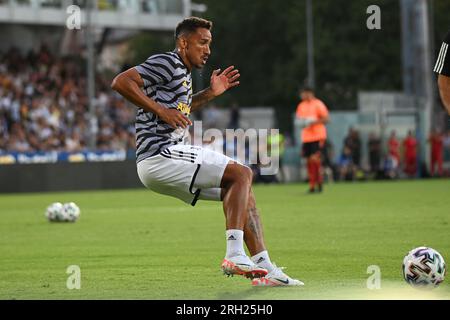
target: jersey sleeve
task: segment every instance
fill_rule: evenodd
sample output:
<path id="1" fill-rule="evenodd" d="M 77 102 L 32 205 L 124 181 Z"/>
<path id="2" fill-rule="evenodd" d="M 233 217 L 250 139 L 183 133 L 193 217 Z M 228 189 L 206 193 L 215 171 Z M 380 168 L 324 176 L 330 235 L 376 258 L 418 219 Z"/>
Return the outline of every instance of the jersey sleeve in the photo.
<path id="1" fill-rule="evenodd" d="M 296 110 L 296 118 L 300 118 L 302 117 L 301 108 L 301 103 L 299 103 Z"/>
<path id="2" fill-rule="evenodd" d="M 318 116 L 322 118 L 324 117 L 328 117 L 329 113 L 327 108 L 323 102 L 319 100 L 318 99 L 317 108 L 317 112 Z"/>
<path id="3" fill-rule="evenodd" d="M 435 66 L 433 71 L 439 74 L 450 77 L 450 53 L 448 49 L 448 48 L 450 44 L 450 31 L 449 31 L 443 41 L 437 59 Z"/>
<path id="4" fill-rule="evenodd" d="M 144 86 L 147 87 L 157 85 L 161 85 L 166 84 L 170 81 L 173 76 L 173 71 L 167 61 L 167 60 L 160 56 L 151 56 L 143 63 L 135 67 L 135 68 L 143 80 L 144 82 Z"/>

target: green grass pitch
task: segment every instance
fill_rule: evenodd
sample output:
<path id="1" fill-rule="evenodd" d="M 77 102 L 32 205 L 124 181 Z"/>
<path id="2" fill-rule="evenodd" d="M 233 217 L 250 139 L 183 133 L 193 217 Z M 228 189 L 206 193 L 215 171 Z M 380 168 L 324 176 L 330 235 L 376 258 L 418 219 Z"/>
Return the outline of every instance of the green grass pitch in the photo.
<path id="1" fill-rule="evenodd" d="M 401 266 L 404 255 L 412 248 L 425 245 L 437 249 L 450 263 L 450 182 L 445 180 L 328 184 L 323 195 L 305 195 L 307 186 L 303 184 L 255 186 L 255 193 L 265 232 L 266 241 L 272 260 L 280 266 L 287 266 L 286 273 L 305 282 L 305 287 L 285 288 L 252 288 L 249 280 L 241 277 L 224 277 L 219 268 L 225 252 L 224 218 L 221 203 L 199 202 L 195 208 L 173 198 L 158 195 L 145 189 L 110 191 L 0 195 L 0 299 L 275 299 L 450 299 L 450 275 L 438 288 L 431 291 L 423 291 L 412 288 L 402 279 Z M 56 201 L 64 202 L 75 201 L 81 208 L 81 218 L 75 223 L 48 223 L 44 216 L 45 206 Z M 70 265 L 79 265 L 81 272 L 81 289 L 68 290 L 66 284 L 69 275 L 65 272 Z M 377 290 L 366 289 L 369 265 L 378 265 L 381 271 L 381 288 Z"/>

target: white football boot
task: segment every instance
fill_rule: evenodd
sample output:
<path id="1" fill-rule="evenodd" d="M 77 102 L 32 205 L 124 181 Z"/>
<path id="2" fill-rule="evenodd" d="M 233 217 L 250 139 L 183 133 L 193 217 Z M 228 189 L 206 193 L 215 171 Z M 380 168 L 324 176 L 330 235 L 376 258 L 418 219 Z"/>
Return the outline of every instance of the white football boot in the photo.
<path id="1" fill-rule="evenodd" d="M 252 285 L 255 286 L 272 286 L 270 287 L 277 286 L 302 286 L 305 284 L 301 281 L 296 279 L 291 278 L 282 271 L 283 267 L 278 267 L 274 264 L 273 264 L 275 268 L 265 276 L 257 279 L 252 279 Z"/>
<path id="2" fill-rule="evenodd" d="M 246 255 L 242 254 L 243 255 L 237 255 L 232 257 L 228 257 L 224 258 L 221 267 L 225 275 L 231 276 L 236 275 L 241 275 L 247 278 L 253 279 L 263 277 L 269 272 L 265 269 L 260 267 L 253 263 L 250 258 Z"/>

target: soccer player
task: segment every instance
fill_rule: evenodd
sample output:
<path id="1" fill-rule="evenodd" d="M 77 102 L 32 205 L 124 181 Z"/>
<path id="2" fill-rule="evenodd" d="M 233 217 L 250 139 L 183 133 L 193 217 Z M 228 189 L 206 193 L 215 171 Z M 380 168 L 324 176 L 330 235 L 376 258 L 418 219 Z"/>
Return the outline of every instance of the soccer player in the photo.
<path id="1" fill-rule="evenodd" d="M 222 201 L 226 222 L 226 254 L 221 266 L 225 274 L 230 275 L 238 274 L 252 279 L 252 285 L 271 286 L 280 286 L 302 285 L 301 281 L 292 279 L 272 263 L 265 246 L 262 227 L 252 188 L 252 172 L 250 168 L 241 164 L 222 154 L 206 148 L 185 144 L 188 131 L 188 126 L 192 124 L 189 118 L 190 113 L 198 110 L 208 102 L 239 84 L 240 72 L 231 65 L 222 71 L 218 69 L 213 71 L 210 80 L 210 87 L 193 95 L 191 72 L 193 68 L 201 68 L 206 64 L 211 53 L 210 47 L 212 40 L 211 30 L 212 22 L 196 17 L 191 17 L 184 20 L 177 25 L 175 32 L 176 47 L 174 51 L 152 55 L 143 63 L 120 74 L 113 80 L 111 87 L 139 108 L 136 118 L 137 168 L 139 178 L 146 187 L 156 192 L 174 197 L 194 206 L 198 200 L 209 200 Z M 251 255 L 251 259 L 244 251 L 244 241 Z"/>
<path id="2" fill-rule="evenodd" d="M 300 95 L 302 101 L 297 105 L 296 116 L 302 128 L 301 136 L 302 144 L 302 154 L 307 160 L 307 168 L 310 186 L 309 193 L 314 193 L 316 190 L 316 185 L 318 193 L 323 191 L 323 179 L 321 169 L 321 149 L 327 137 L 325 124 L 329 121 L 329 115 L 328 110 L 324 103 L 315 97 L 314 92 L 311 88 L 306 87 L 301 90 Z"/>
<path id="3" fill-rule="evenodd" d="M 433 71 L 439 74 L 438 79 L 438 85 L 442 101 L 450 116 L 450 52 L 448 52 L 448 48 L 450 44 L 450 29 L 441 46 L 441 48 Z"/>

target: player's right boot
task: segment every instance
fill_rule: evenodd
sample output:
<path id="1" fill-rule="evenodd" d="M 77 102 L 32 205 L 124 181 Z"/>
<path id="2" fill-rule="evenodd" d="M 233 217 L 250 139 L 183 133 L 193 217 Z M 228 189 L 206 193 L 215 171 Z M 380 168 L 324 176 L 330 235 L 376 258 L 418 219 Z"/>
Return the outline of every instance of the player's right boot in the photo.
<path id="1" fill-rule="evenodd" d="M 267 286 L 271 287 L 280 286 L 302 286 L 305 284 L 301 281 L 296 279 L 291 278 L 282 271 L 283 267 L 277 267 L 274 263 L 274 269 L 269 273 L 265 276 L 257 279 L 252 279 L 252 286 Z"/>
<path id="2" fill-rule="evenodd" d="M 224 258 L 221 267 L 225 275 L 231 276 L 236 275 L 241 275 L 247 278 L 253 279 L 263 277 L 269 272 L 266 269 L 259 267 L 251 261 L 251 259 L 246 255 L 236 255 L 236 256 Z"/>

